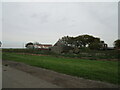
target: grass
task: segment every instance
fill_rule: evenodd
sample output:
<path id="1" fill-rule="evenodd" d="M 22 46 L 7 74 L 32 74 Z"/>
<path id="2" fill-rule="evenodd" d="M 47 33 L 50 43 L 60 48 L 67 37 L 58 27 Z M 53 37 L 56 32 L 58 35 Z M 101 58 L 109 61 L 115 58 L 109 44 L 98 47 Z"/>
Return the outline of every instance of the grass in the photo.
<path id="1" fill-rule="evenodd" d="M 20 54 L 13 53 L 3 52 L 3 57 L 2 55 L 3 60 L 10 60 L 20 62 L 25 62 L 23 63 L 28 64 L 30 65 L 39 67 L 48 69 L 53 70 L 58 72 L 67 74 L 75 76 L 82 77 L 87 79 L 98 80 L 102 81 L 116 84 L 119 83 L 120 85 L 120 82 L 118 82 L 118 62 L 108 61 L 101 61 L 91 60 L 77 59 L 61 57 L 49 56 L 34 56 L 30 55 Z"/>
<path id="2" fill-rule="evenodd" d="M 81 51 L 77 54 L 72 53 L 68 52 L 67 53 L 57 54 L 49 50 L 45 50 L 31 49 L 2 49 L 3 52 L 8 52 L 23 53 L 28 53 L 41 54 L 45 54 L 55 56 L 61 56 L 68 57 L 72 58 L 70 57 L 75 58 L 87 58 L 92 60 L 93 58 L 93 60 L 98 59 L 110 59 L 108 60 L 113 59 L 114 59 L 114 60 L 119 58 L 120 60 L 120 51 L 116 50 L 79 50 Z"/>

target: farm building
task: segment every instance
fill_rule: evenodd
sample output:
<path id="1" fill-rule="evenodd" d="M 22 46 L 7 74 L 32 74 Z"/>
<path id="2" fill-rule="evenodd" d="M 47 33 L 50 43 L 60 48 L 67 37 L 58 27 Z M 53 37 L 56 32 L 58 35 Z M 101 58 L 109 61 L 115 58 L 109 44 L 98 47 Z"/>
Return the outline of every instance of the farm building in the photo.
<path id="1" fill-rule="evenodd" d="M 34 45 L 34 48 L 43 49 L 48 49 L 53 46 L 50 44 L 37 44 L 39 45 Z"/>
<path id="2" fill-rule="evenodd" d="M 51 47 L 53 46 L 50 44 L 29 44 L 25 46 L 27 47 L 25 48 L 32 49 L 34 48 L 35 49 L 43 49 L 47 50 Z"/>

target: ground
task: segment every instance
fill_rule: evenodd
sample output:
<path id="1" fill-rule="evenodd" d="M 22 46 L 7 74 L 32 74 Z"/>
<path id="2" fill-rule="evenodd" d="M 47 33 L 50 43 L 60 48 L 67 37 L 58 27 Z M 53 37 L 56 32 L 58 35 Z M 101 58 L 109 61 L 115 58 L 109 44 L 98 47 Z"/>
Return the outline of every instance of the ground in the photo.
<path id="1" fill-rule="evenodd" d="M 119 81 L 118 83 L 118 62 L 116 61 L 104 61 L 98 60 L 100 61 L 94 60 L 85 59 L 73 58 L 62 57 L 50 55 L 42 55 L 42 57 L 39 53 L 38 55 L 26 54 L 10 53 L 11 52 L 7 53 L 6 52 L 1 54 L 3 55 L 2 59 L 5 60 L 20 62 L 33 66 L 47 69 L 57 72 L 62 73 L 69 75 L 80 77 L 93 80 L 105 82 L 116 84 L 120 83 Z"/>
<path id="2" fill-rule="evenodd" d="M 60 87 L 51 83 L 41 79 L 37 77 L 31 75 L 27 73 L 10 67 L 3 66 L 4 70 L 3 68 L 3 88 L 52 88 L 50 87 L 56 88 L 60 88 Z"/>
<path id="3" fill-rule="evenodd" d="M 41 68 L 35 67 L 28 65 L 27 65 L 23 63 L 12 61 L 3 60 L 3 88 L 10 87 L 8 88 L 12 87 L 12 85 L 9 85 L 16 82 L 19 82 L 17 83 L 19 84 L 21 82 L 22 84 L 22 85 L 17 87 L 22 88 L 23 88 L 23 86 L 28 88 L 32 88 L 32 87 L 36 88 L 40 87 L 39 88 L 45 87 L 43 88 L 60 88 L 58 87 L 67 88 L 117 88 L 118 86 L 113 84 L 107 83 L 104 82 L 91 80 L 80 78 L 73 76 L 68 75 L 59 73 L 49 70 Z M 31 84 L 30 82 L 28 83 L 29 80 L 32 80 Z M 16 78 L 19 78 L 13 81 L 12 80 Z M 11 72 L 11 76 L 9 75 Z M 19 80 L 23 80 L 21 81 L 20 82 Z M 11 78 L 11 83 L 10 81 Z M 15 81 L 17 80 L 18 80 L 18 81 Z M 28 78 L 25 78 L 26 77 Z M 26 82 L 23 82 L 24 81 Z M 14 87 L 14 84 L 13 86 Z"/>

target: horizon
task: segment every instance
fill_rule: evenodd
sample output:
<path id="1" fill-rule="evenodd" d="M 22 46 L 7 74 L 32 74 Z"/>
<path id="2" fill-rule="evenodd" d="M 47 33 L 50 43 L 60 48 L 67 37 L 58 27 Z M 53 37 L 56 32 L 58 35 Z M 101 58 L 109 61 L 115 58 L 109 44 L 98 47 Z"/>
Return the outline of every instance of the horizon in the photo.
<path id="1" fill-rule="evenodd" d="M 17 46 L 19 47 L 14 47 L 16 46 L 8 47 L 0 47 L 4 49 L 5 48 L 12 48 L 10 49 L 14 48 L 18 49 L 17 48 L 23 49 L 21 48 L 26 48 L 25 45 L 30 42 L 34 43 L 38 41 L 27 41 L 29 42 L 21 43 L 23 42 L 19 43 L 20 46 L 21 47 Z M 37 42 L 40 44 L 51 44 L 53 47 L 56 42 L 54 44 L 50 43 L 43 43 Z M 110 47 L 114 47 L 114 45 L 112 46 L 107 46 Z M 100 38 L 101 41 L 101 38 L 100 37 L 96 37 L 96 38 Z M 3 43 L 2 43 L 2 46 L 5 44 Z M 89 35 L 87 34 L 82 34 L 85 35 Z M 58 41 L 60 39 L 59 37 Z M 106 41 L 105 43 L 107 44 Z M 75 37 L 74 35 L 73 37 Z M 12 42 L 11 44 L 13 44 Z M 78 34 L 78 36 L 79 36 L 79 35 Z M 92 36 L 93 36 L 93 35 L 92 34 Z M 63 37 L 64 37 L 64 36 L 63 35 Z M 113 41 L 113 43 L 114 43 L 114 42 Z M 9 42 L 9 44 L 10 44 L 10 43 Z M 16 42 L 16 44 L 17 44 L 17 43 Z"/>

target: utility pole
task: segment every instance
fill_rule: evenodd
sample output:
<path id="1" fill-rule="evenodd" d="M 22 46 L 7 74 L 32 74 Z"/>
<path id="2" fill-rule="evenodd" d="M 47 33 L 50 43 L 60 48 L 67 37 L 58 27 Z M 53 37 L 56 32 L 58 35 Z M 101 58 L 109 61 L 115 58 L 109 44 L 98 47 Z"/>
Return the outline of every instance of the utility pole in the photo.
<path id="1" fill-rule="evenodd" d="M 22 46 L 23 46 L 23 50 L 24 48 L 24 42 Z"/>
<path id="2" fill-rule="evenodd" d="M 1 48 L 2 43 L 0 40 L 0 46 Z"/>

